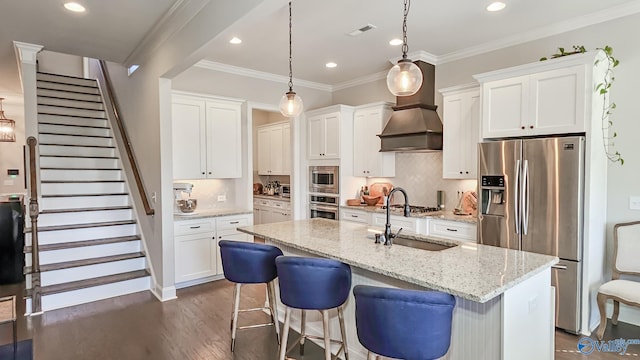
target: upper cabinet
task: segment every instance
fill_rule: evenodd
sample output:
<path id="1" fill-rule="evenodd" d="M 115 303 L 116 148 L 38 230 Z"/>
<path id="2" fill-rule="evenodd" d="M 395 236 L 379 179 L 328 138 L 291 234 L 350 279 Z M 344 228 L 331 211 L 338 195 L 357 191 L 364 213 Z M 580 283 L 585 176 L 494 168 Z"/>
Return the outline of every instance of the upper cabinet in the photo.
<path id="1" fill-rule="evenodd" d="M 290 175 L 291 171 L 290 125 L 288 122 L 271 124 L 258 127 L 258 133 L 257 137 L 258 147 L 258 175 Z"/>
<path id="2" fill-rule="evenodd" d="M 591 111 L 585 107 L 590 101 L 592 95 L 593 73 L 598 69 L 594 69 L 594 59 L 597 55 L 588 53 L 580 55 L 574 55 L 559 59 L 545 61 L 487 73 L 474 76 L 482 83 L 482 138 L 499 138 L 576 133 L 583 133 L 587 131 L 587 114 Z"/>
<path id="3" fill-rule="evenodd" d="M 308 157 L 310 160 L 331 159 L 340 159 L 340 122 L 343 115 L 338 111 L 333 111 L 326 113 L 316 111 L 307 113 L 308 125 Z"/>
<path id="4" fill-rule="evenodd" d="M 479 132 L 480 122 L 480 90 L 478 84 L 473 84 L 439 90 L 443 96 L 443 179 L 477 179 L 477 145 L 480 138 Z"/>
<path id="5" fill-rule="evenodd" d="M 241 166 L 242 161 L 241 140 L 241 103 L 213 98 L 180 94 L 174 94 L 172 100 L 173 171 L 173 179 L 237 178 L 242 176 Z"/>
<path id="6" fill-rule="evenodd" d="M 390 105 L 387 103 L 379 103 L 356 108 L 354 115 L 353 140 L 354 154 L 354 176 L 359 177 L 395 177 L 395 152 L 379 152 L 380 148 L 380 139 L 377 135 L 381 133 L 389 118 L 392 112 Z"/>

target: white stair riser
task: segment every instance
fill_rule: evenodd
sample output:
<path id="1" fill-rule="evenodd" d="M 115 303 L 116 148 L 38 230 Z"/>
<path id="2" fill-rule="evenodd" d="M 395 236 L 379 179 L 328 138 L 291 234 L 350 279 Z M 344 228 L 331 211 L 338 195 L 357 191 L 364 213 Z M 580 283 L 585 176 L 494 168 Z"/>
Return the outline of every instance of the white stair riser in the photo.
<path id="1" fill-rule="evenodd" d="M 39 215 L 38 224 L 40 227 L 64 225 L 85 224 L 89 223 L 104 222 L 117 221 L 134 220 L 132 210 L 106 210 L 104 211 L 95 211 L 75 212 L 44 214 Z"/>
<path id="2" fill-rule="evenodd" d="M 82 208 L 92 208 L 118 206 L 125 206 L 130 205 L 130 203 L 128 195 L 112 195 L 108 196 L 89 196 L 69 197 L 41 198 L 40 205 L 41 210 L 67 209 Z"/>
<path id="3" fill-rule="evenodd" d="M 41 273 L 41 285 L 46 286 L 82 280 L 98 277 L 112 275 L 130 271 L 143 270 L 145 269 L 145 258 L 138 258 L 105 263 L 51 271 L 46 271 Z"/>
<path id="4" fill-rule="evenodd" d="M 45 145 L 40 145 L 39 148 L 40 155 L 52 155 L 71 156 L 81 154 L 88 156 L 94 156 L 115 157 L 115 149 L 113 148 L 82 147 L 78 146 L 67 146 Z"/>
<path id="5" fill-rule="evenodd" d="M 75 136 L 57 135 L 39 134 L 39 143 L 54 144 L 79 145 L 100 146 L 113 146 L 113 142 L 111 138 L 101 138 L 91 137 Z"/>
<path id="6" fill-rule="evenodd" d="M 44 105 L 38 105 L 38 113 L 54 114 L 59 115 L 66 115 L 82 117 L 105 118 L 105 115 L 104 111 L 93 110 L 79 109 L 68 108 L 52 106 Z"/>
<path id="7" fill-rule="evenodd" d="M 128 241 L 130 242 L 125 242 L 92 246 L 66 249 L 40 252 L 40 265 L 58 263 L 63 262 L 81 260 L 92 258 L 132 253 L 141 251 L 140 247 L 141 247 L 140 241 Z"/>
<path id="8" fill-rule="evenodd" d="M 109 284 L 62 293 L 42 296 L 42 310 L 47 311 L 81 304 L 143 291 L 150 290 L 150 277 L 145 277 Z"/>
<path id="9" fill-rule="evenodd" d="M 88 87 L 73 85 L 51 82 L 37 81 L 37 86 L 38 90 L 43 89 L 51 89 L 67 91 L 82 93 L 91 94 L 99 94 L 99 89 L 97 88 Z"/>
<path id="10" fill-rule="evenodd" d="M 51 231 L 41 231 L 38 235 L 39 244 L 54 244 L 78 241 L 107 238 L 129 236 L 133 236 L 137 235 L 137 228 L 136 224 L 128 224 L 126 225 L 110 226 L 89 228 Z M 25 238 L 27 245 L 30 245 L 30 233 L 29 236 Z"/>
<path id="11" fill-rule="evenodd" d="M 36 78 L 37 80 L 46 81 L 50 81 L 60 83 L 71 84 L 90 87 L 96 87 L 96 81 L 92 79 L 88 79 L 69 77 L 55 74 L 37 73 Z"/>
<path id="12" fill-rule="evenodd" d="M 98 119 L 77 117 L 65 116 L 54 115 L 44 114 L 38 114 L 38 122 L 53 123 L 57 124 L 78 125 L 83 126 L 108 127 L 107 119 Z"/>
<path id="13" fill-rule="evenodd" d="M 119 169 L 119 164 L 118 159 L 88 158 L 79 158 L 57 157 L 40 157 L 40 166 L 43 168 L 68 168 L 91 169 Z"/>
<path id="14" fill-rule="evenodd" d="M 41 179 L 44 181 L 53 181 L 64 180 L 68 181 L 79 180 L 122 180 L 122 175 L 120 170 L 53 170 L 45 169 L 41 171 Z"/>
<path id="15" fill-rule="evenodd" d="M 94 136 L 111 137 L 111 133 L 109 128 L 92 128 L 71 126 L 61 125 L 39 124 L 38 128 L 40 133 L 52 133 L 64 135 L 77 135 Z"/>
<path id="16" fill-rule="evenodd" d="M 92 182 L 90 183 L 45 183 L 41 184 L 41 191 L 42 195 L 62 195 L 85 194 L 100 194 L 125 193 L 125 185 L 121 182 Z"/>
<path id="17" fill-rule="evenodd" d="M 82 109 L 103 110 L 103 106 L 102 103 L 94 102 L 89 102 L 81 100 L 69 99 L 61 99 L 41 96 L 37 96 L 37 103 L 40 105 L 53 105 L 60 106 L 77 108 Z"/>
<path id="18" fill-rule="evenodd" d="M 37 96 L 46 96 L 67 99 L 99 102 L 103 101 L 100 95 L 89 94 L 85 94 L 74 92 L 62 91 L 58 90 L 42 89 L 37 89 Z"/>

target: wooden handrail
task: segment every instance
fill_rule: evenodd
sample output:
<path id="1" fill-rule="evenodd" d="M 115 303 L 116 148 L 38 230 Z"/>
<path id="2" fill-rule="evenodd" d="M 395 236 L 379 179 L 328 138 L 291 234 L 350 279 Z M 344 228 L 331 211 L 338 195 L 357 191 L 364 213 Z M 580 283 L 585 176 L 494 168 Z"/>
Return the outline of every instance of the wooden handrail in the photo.
<path id="1" fill-rule="evenodd" d="M 120 116 L 119 108 L 110 79 L 106 63 L 104 60 L 99 60 L 99 66 L 105 83 L 105 87 L 108 94 L 110 104 L 113 110 L 114 116 L 119 129 L 120 135 L 124 144 L 126 153 L 132 168 L 133 173 L 137 188 L 140 194 L 146 215 L 154 215 L 155 211 L 151 206 L 142 179 L 137 162 L 135 158 L 131 144 L 123 122 Z"/>
<path id="2" fill-rule="evenodd" d="M 36 151 L 37 141 L 35 137 L 31 136 L 27 138 L 27 143 L 29 150 L 30 191 L 29 208 L 29 214 L 31 222 L 31 245 L 32 269 L 31 273 L 32 295 L 32 313 L 41 313 L 41 295 L 40 272 L 39 252 L 38 231 L 38 218 L 39 214 L 37 174 L 36 155 Z"/>

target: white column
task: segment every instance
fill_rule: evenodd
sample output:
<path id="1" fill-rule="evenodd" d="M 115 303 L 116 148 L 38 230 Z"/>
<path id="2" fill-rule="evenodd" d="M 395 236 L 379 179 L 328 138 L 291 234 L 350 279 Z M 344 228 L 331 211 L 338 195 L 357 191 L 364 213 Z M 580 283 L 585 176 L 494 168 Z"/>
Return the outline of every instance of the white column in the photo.
<path id="1" fill-rule="evenodd" d="M 37 69 L 36 67 L 37 55 L 43 48 L 43 46 L 13 41 L 20 74 L 23 92 L 25 112 L 24 111 L 25 127 L 25 137 L 34 136 L 37 140 L 38 136 L 37 105 L 36 82 L 36 75 Z"/>

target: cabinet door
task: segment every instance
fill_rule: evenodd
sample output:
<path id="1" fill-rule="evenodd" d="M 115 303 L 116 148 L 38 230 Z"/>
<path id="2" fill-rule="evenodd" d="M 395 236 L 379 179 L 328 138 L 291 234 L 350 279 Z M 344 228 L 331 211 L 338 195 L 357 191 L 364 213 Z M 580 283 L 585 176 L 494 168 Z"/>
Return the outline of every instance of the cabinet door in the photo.
<path id="1" fill-rule="evenodd" d="M 353 210 L 349 209 L 349 210 L 344 209 L 346 210 L 342 210 L 342 215 L 341 213 L 340 220 L 343 221 L 347 221 L 367 224 L 368 222 L 369 224 L 369 216 L 367 216 L 367 213 L 363 211 Z"/>
<path id="2" fill-rule="evenodd" d="M 483 84 L 482 123 L 483 128 L 482 132 L 484 138 L 495 138 L 526 135 L 526 130 L 528 125 L 527 115 L 529 114 L 529 76 L 523 76 L 514 78 L 488 82 Z"/>
<path id="3" fill-rule="evenodd" d="M 463 177 L 463 159 L 466 148 L 466 134 L 464 114 L 465 114 L 465 98 L 464 94 L 456 94 L 443 97 L 443 178 L 448 179 L 459 179 Z"/>
<path id="4" fill-rule="evenodd" d="M 282 127 L 282 141 L 283 145 L 282 152 L 283 163 L 282 168 L 282 175 L 291 175 L 291 159 L 292 155 L 291 150 L 291 128 L 290 124 L 284 124 Z"/>
<path id="5" fill-rule="evenodd" d="M 354 176 L 381 177 L 391 177 L 395 176 L 395 152 L 379 152 L 380 148 L 380 140 L 377 135 L 381 133 L 391 113 L 390 108 L 383 106 L 358 110 L 354 113 L 354 132 L 353 136 L 354 152 Z"/>
<path id="6" fill-rule="evenodd" d="M 284 175 L 283 170 L 283 158 L 284 154 L 283 133 L 283 129 L 282 125 L 277 125 L 270 128 L 270 170 L 270 174 L 275 175 Z"/>
<path id="7" fill-rule="evenodd" d="M 531 109 L 529 129 L 529 135 L 540 135 L 585 132 L 585 99 L 586 95 L 585 70 L 584 64 L 572 67 L 539 73 L 532 75 L 530 80 L 531 88 Z"/>
<path id="8" fill-rule="evenodd" d="M 174 96 L 172 102 L 172 127 L 173 179 L 200 179 L 206 177 L 206 152 L 205 115 L 205 102 L 203 101 Z"/>
<path id="9" fill-rule="evenodd" d="M 340 156 L 340 113 L 334 113 L 324 116 L 324 150 L 322 158 L 329 159 L 338 159 Z"/>
<path id="10" fill-rule="evenodd" d="M 392 215 L 390 217 L 390 222 L 394 233 L 398 231 L 399 228 L 404 228 L 402 229 L 419 234 L 424 232 L 423 225 L 424 219 L 406 217 L 402 216 Z M 373 214 L 372 219 L 372 225 L 377 226 L 384 227 L 386 223 L 386 214 Z"/>
<path id="11" fill-rule="evenodd" d="M 247 234 L 238 232 L 233 230 L 227 230 L 225 231 L 219 231 L 217 235 L 217 240 L 215 245 L 216 259 L 216 274 L 223 274 L 222 259 L 221 260 L 220 248 L 217 243 L 217 241 L 224 240 L 238 241 L 247 242 L 253 242 L 253 237 Z"/>
<path id="12" fill-rule="evenodd" d="M 262 209 L 258 206 L 254 205 L 253 212 L 253 220 L 254 218 L 253 224 L 256 225 L 262 224 L 261 216 L 262 212 Z"/>
<path id="13" fill-rule="evenodd" d="M 270 153 L 271 149 L 270 128 L 259 128 L 257 137 L 258 147 L 258 153 L 257 157 L 258 167 L 258 175 L 270 175 L 271 165 L 271 158 Z"/>
<path id="14" fill-rule="evenodd" d="M 207 178 L 240 178 L 242 174 L 241 131 L 241 108 L 239 103 L 206 101 L 207 157 Z"/>
<path id="15" fill-rule="evenodd" d="M 322 116 L 316 116 L 308 119 L 308 159 L 322 159 L 324 151 L 324 122 Z"/>
<path id="16" fill-rule="evenodd" d="M 204 277 L 213 275 L 217 272 L 216 257 L 216 241 L 214 233 L 201 233 L 199 234 L 175 236 L 175 266 L 176 270 L 175 279 L 176 283 L 198 279 Z"/>
<path id="17" fill-rule="evenodd" d="M 471 223 L 466 223 L 455 221 L 450 221 L 438 219 L 430 219 L 429 224 L 429 230 L 428 235 L 433 236 L 466 241 L 476 242 L 476 225 Z"/>

